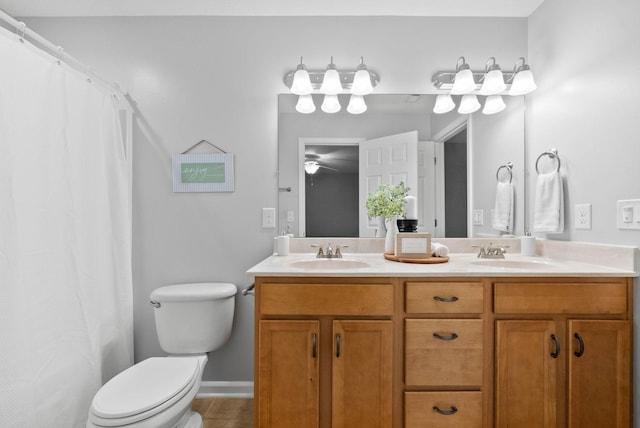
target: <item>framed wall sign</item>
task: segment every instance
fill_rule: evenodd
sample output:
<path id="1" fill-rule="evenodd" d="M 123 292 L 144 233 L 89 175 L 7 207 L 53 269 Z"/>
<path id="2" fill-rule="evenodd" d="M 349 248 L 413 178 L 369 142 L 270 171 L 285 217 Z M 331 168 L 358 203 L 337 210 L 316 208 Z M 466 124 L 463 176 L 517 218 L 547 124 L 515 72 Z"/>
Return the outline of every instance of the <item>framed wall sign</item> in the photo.
<path id="1" fill-rule="evenodd" d="M 400 232 L 396 234 L 396 241 L 395 256 L 405 258 L 427 258 L 431 257 L 431 233 L 424 233 Z"/>
<path id="2" fill-rule="evenodd" d="M 234 192 L 234 159 L 233 154 L 223 153 L 192 153 L 194 154 L 183 153 L 172 155 L 173 177 L 173 192 Z"/>

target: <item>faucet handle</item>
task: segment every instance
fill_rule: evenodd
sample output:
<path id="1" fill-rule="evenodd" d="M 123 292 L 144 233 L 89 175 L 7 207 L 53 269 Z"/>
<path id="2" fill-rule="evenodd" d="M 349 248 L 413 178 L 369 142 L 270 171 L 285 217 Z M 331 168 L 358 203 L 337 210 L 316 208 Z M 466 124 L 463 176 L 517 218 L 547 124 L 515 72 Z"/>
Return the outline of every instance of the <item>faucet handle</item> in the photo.
<path id="1" fill-rule="evenodd" d="M 311 244 L 310 247 L 314 248 L 318 248 L 317 257 L 324 255 L 324 252 L 322 246 L 317 244 Z"/>
<path id="2" fill-rule="evenodd" d="M 337 257 L 342 257 L 342 255 L 341 248 L 345 248 L 349 246 L 347 245 L 342 245 L 340 244 L 336 246 L 335 255 Z"/>

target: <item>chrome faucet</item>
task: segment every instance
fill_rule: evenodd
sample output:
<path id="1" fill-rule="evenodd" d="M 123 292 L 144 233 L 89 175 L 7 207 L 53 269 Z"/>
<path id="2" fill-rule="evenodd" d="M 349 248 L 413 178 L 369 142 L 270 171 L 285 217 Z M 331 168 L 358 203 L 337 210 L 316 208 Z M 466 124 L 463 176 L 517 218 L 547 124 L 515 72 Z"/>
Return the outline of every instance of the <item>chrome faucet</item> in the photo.
<path id="1" fill-rule="evenodd" d="M 493 247 L 491 241 L 488 246 L 485 248 L 484 244 L 479 246 L 477 245 L 472 246 L 480 248 L 479 252 L 476 256 L 479 258 L 502 259 L 506 257 L 503 255 L 507 252 L 506 249 L 509 246 L 497 246 Z"/>
<path id="2" fill-rule="evenodd" d="M 324 251 L 322 245 L 312 244 L 311 247 L 317 247 L 318 251 L 315 258 L 342 258 L 341 248 L 349 247 L 346 245 L 337 245 L 334 251 L 332 247 L 330 242 Z"/>

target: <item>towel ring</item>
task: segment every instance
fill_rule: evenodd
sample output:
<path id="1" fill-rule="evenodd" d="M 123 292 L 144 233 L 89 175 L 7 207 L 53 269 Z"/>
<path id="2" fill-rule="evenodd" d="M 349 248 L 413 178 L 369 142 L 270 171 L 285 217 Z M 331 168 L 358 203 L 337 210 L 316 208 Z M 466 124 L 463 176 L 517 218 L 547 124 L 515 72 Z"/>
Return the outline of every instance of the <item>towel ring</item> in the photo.
<path id="1" fill-rule="evenodd" d="M 539 168 L 538 166 L 540 159 L 544 156 L 548 156 L 553 159 L 557 160 L 557 169 L 558 173 L 560 171 L 561 163 L 560 158 L 559 158 L 557 149 L 553 148 L 540 154 L 537 159 L 535 164 L 535 168 L 537 173 L 540 174 Z"/>
<path id="2" fill-rule="evenodd" d="M 496 178 L 498 182 L 506 182 L 508 181 L 504 181 L 500 180 L 500 171 L 505 168 L 509 177 L 508 183 L 511 183 L 513 178 L 513 173 L 512 169 L 513 169 L 513 162 L 509 162 L 505 165 L 503 165 L 498 168 L 496 172 Z"/>

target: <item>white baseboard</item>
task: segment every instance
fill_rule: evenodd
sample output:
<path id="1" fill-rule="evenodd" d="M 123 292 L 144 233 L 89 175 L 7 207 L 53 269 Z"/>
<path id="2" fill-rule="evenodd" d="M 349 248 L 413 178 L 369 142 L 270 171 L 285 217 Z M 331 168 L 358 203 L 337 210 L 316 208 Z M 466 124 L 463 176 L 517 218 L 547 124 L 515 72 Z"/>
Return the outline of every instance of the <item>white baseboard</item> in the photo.
<path id="1" fill-rule="evenodd" d="M 253 382 L 249 381 L 202 381 L 197 397 L 198 398 L 222 397 L 245 398 L 253 398 Z"/>

